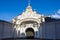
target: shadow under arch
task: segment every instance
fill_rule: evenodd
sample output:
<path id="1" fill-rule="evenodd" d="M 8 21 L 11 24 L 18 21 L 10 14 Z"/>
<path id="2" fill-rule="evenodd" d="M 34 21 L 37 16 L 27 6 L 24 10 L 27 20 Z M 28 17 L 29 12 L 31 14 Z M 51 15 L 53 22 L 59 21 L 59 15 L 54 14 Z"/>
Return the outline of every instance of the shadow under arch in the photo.
<path id="1" fill-rule="evenodd" d="M 24 23 L 25 24 L 33 23 L 37 23 L 38 25 L 38 22 L 29 20 L 30 21 L 25 21 L 21 22 L 20 26 L 21 25 Z"/>
<path id="2" fill-rule="evenodd" d="M 27 28 L 25 32 L 26 32 L 26 38 L 29 39 L 34 39 L 34 32 L 33 28 Z"/>

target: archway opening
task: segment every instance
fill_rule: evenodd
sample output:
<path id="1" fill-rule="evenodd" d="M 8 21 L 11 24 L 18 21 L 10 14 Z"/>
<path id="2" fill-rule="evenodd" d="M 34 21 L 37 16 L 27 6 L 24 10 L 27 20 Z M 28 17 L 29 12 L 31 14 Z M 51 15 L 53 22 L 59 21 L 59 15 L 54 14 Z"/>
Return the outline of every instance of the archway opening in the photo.
<path id="1" fill-rule="evenodd" d="M 29 39 L 33 39 L 34 37 L 34 30 L 32 28 L 28 28 L 26 31 L 26 38 Z"/>

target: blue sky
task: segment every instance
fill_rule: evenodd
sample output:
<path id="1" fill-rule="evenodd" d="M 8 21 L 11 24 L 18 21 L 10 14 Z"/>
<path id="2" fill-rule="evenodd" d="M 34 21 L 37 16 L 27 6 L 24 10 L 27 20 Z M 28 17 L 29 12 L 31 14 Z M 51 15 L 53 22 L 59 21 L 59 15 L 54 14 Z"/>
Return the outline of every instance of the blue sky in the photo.
<path id="1" fill-rule="evenodd" d="M 28 0 L 0 0 L 0 20 L 4 20 L 9 21 L 13 18 L 17 16 L 23 12 L 23 10 L 25 10 L 28 4 Z M 49 13 L 52 17 L 56 17 L 60 18 L 60 0 L 31 0 L 31 3 L 30 1 L 32 8 L 32 9 L 36 9 L 37 13 L 42 14 L 44 14 L 46 17 Z"/>

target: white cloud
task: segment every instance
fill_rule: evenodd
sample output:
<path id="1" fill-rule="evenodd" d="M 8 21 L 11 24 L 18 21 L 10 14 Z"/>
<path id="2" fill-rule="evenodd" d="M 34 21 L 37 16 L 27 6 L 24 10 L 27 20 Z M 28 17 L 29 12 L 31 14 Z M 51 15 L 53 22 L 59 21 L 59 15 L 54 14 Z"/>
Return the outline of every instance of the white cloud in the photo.
<path id="1" fill-rule="evenodd" d="M 58 18 L 56 19 L 60 18 L 60 16 L 57 14 L 55 14 L 50 17 L 54 18 Z"/>
<path id="2" fill-rule="evenodd" d="M 57 18 L 58 19 L 59 18 L 60 20 L 60 9 L 57 11 L 58 12 L 50 16 L 53 18 Z"/>
<path id="3" fill-rule="evenodd" d="M 56 12 L 59 14 L 60 14 L 60 9 Z"/>

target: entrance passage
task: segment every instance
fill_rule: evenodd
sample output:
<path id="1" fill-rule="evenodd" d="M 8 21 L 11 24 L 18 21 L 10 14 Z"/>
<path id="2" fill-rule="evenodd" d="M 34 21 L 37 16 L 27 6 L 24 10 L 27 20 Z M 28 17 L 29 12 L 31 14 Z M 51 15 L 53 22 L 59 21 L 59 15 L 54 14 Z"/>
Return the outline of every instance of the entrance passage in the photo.
<path id="1" fill-rule="evenodd" d="M 26 38 L 29 39 L 33 39 L 34 37 L 34 30 L 32 28 L 28 28 L 26 31 Z"/>

